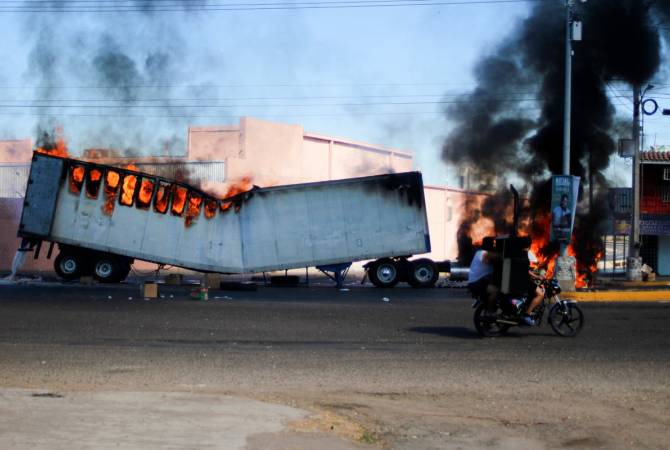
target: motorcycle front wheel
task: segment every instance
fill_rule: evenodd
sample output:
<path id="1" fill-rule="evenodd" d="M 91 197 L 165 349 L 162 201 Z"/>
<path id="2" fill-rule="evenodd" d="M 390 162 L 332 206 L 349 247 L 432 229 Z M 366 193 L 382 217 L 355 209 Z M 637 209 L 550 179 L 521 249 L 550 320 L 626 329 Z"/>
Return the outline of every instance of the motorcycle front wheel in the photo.
<path id="1" fill-rule="evenodd" d="M 574 337 L 580 332 L 584 324 L 584 316 L 580 308 L 574 303 L 566 303 L 558 302 L 550 309 L 548 320 L 551 327 L 556 334 L 563 337 Z"/>
<path id="2" fill-rule="evenodd" d="M 487 318 L 484 314 L 486 310 L 485 305 L 481 304 L 475 309 L 474 316 L 474 324 L 477 331 L 482 337 L 495 337 L 504 335 L 509 329 L 510 325 L 497 323 L 495 318 Z"/>

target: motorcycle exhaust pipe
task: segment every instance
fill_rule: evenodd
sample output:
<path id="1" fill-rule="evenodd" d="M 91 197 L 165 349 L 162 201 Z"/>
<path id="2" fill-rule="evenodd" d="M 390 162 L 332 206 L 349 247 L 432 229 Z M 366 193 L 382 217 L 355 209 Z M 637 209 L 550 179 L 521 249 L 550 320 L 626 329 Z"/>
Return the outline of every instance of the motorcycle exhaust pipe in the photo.
<path id="1" fill-rule="evenodd" d="M 498 323 L 499 323 L 511 325 L 518 325 L 518 322 L 503 319 L 499 319 L 495 321 Z"/>

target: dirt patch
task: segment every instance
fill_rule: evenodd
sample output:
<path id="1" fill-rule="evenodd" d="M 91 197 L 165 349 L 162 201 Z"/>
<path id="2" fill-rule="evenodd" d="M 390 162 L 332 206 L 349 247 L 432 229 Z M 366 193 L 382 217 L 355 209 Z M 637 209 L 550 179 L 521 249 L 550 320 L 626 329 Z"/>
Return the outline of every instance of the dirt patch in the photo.
<path id="1" fill-rule="evenodd" d="M 408 392 L 306 392 L 274 393 L 274 401 L 295 405 L 313 412 L 310 417 L 289 423 L 289 429 L 303 434 L 334 435 L 357 445 L 367 444 L 367 448 L 421 449 L 440 449 L 444 448 L 477 449 L 616 448 L 661 448 L 667 442 L 670 419 L 664 411 L 669 392 L 635 392 L 610 386 L 599 389 L 553 384 L 539 385 L 534 383 L 522 385 L 520 390 L 506 391 L 499 386 L 482 386 L 478 389 L 456 388 L 436 393 Z"/>

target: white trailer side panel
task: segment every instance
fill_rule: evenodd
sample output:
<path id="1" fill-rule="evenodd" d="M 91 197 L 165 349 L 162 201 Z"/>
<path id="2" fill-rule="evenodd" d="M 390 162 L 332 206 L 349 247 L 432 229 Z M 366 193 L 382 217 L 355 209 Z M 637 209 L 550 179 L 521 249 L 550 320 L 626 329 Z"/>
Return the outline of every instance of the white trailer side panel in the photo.
<path id="1" fill-rule="evenodd" d="M 102 186 L 97 198 L 88 198 L 85 188 L 79 193 L 72 193 L 65 177 L 60 182 L 50 236 L 37 236 L 51 241 L 123 255 L 139 259 L 200 270 L 229 273 L 254 272 L 313 266 L 393 256 L 415 255 L 430 251 L 422 182 L 420 173 L 407 173 L 258 189 L 236 198 L 236 205 L 225 211 L 218 209 L 214 218 L 205 218 L 203 206 L 191 225 L 186 227 L 184 217 L 141 209 L 116 203 L 111 216 L 103 211 L 105 201 Z M 29 220 L 31 210 L 24 209 L 24 216 Z M 37 155 L 34 166 L 43 158 L 51 158 Z M 67 164 L 79 164 L 69 160 Z"/>

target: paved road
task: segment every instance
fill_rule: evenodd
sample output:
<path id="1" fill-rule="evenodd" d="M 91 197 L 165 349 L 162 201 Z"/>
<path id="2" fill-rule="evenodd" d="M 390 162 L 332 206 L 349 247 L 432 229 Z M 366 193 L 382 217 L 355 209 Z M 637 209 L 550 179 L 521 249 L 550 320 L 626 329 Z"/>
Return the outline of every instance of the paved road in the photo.
<path id="1" fill-rule="evenodd" d="M 61 390 L 172 391 L 195 389 L 261 398 L 313 409 L 323 408 L 351 418 L 355 416 L 382 441 L 397 448 L 442 448 L 446 441 L 460 445 L 505 447 L 507 440 L 469 432 L 485 423 L 490 430 L 510 433 L 510 414 L 492 416 L 486 402 L 512 407 L 519 427 L 533 418 L 534 407 L 548 398 L 567 399 L 575 408 L 563 405 L 547 416 L 563 426 L 581 414 L 600 418 L 589 426 L 578 420 L 576 439 L 586 446 L 653 445 L 665 436 L 658 423 L 639 416 L 629 424 L 629 435 L 592 431 L 626 405 L 667 406 L 669 396 L 670 338 L 666 325 L 670 316 L 670 303 L 582 304 L 587 320 L 583 334 L 573 340 L 556 337 L 548 326 L 514 331 L 506 338 L 480 339 L 472 328 L 470 302 L 464 290 L 398 288 L 387 291 L 352 286 L 348 292 L 326 287 L 302 288 L 262 288 L 256 292 L 211 292 L 208 303 L 189 300 L 187 287 L 163 287 L 164 299 L 145 301 L 138 297 L 136 287 L 120 286 L 5 285 L 0 287 L 0 385 L 6 387 L 45 388 Z M 548 432 L 536 429 L 521 434 L 531 441 L 510 441 L 509 445 L 559 444 Z M 586 398 L 599 402 L 604 394 L 608 405 L 617 404 L 612 413 L 601 403 L 580 402 Z M 474 399 L 480 399 L 470 412 L 462 413 Z M 447 423 L 461 439 L 444 430 Z M 658 419 L 668 426 L 668 417 Z"/>

